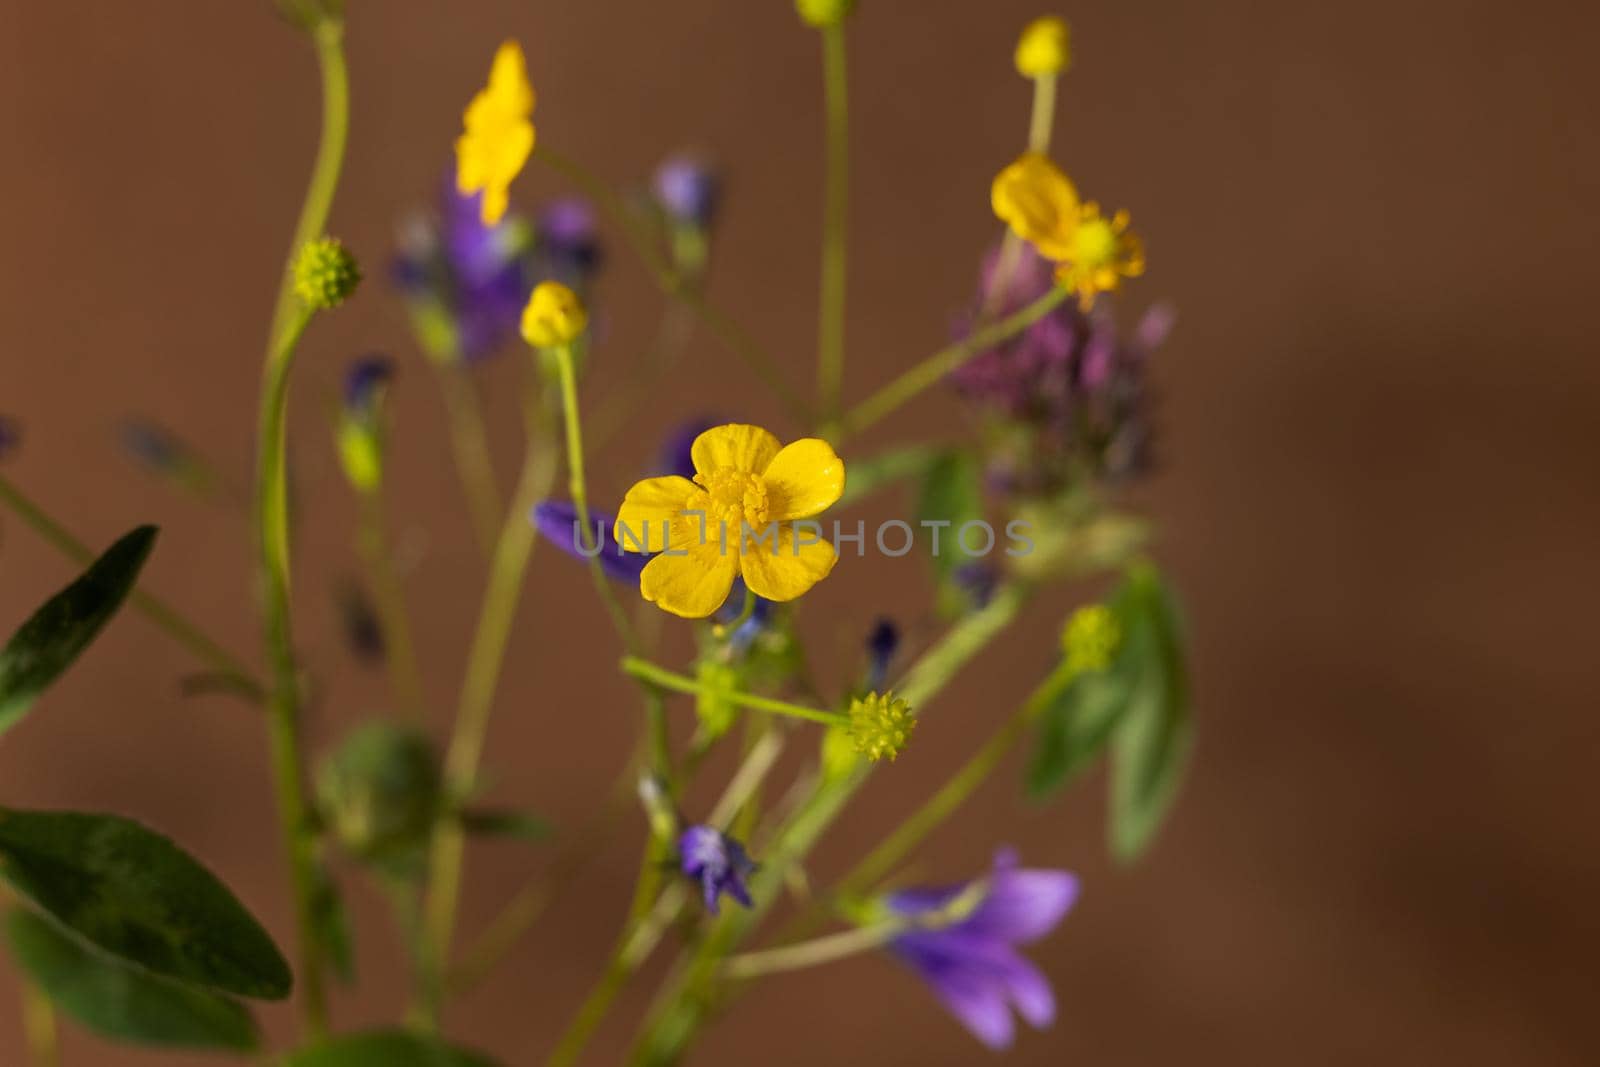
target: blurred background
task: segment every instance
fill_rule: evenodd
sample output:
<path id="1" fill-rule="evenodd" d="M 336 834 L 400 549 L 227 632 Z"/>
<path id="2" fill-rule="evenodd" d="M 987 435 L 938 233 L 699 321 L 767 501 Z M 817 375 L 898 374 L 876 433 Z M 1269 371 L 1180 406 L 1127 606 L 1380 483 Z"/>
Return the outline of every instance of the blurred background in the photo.
<path id="1" fill-rule="evenodd" d="M 1171 300 L 1181 317 L 1155 371 L 1162 397 L 1161 471 L 1136 497 L 1162 525 L 1157 554 L 1183 590 L 1192 631 L 1199 745 L 1177 812 L 1144 862 L 1120 869 L 1106 855 L 1099 773 L 1048 810 L 1028 806 L 1005 774 L 917 858 L 919 873 L 954 880 L 980 870 L 997 844 L 1084 877 L 1081 905 L 1035 955 L 1056 984 L 1061 1018 L 1048 1034 L 1023 1033 L 1009 1063 L 1581 1064 L 1600 1060 L 1593 1022 L 1600 855 L 1594 812 L 1600 678 L 1590 603 L 1600 585 L 1593 251 L 1600 234 L 1592 4 L 1146 2 L 1083 0 L 1061 9 L 1076 33 L 1054 152 L 1091 196 L 1131 208 L 1152 262 L 1118 307 Z M 27 441 L 5 470 L 96 546 L 141 521 L 164 527 L 147 580 L 255 662 L 245 515 L 260 357 L 276 280 L 317 137 L 317 82 L 310 48 L 261 1 L 73 5 L 0 2 L 0 410 L 23 420 Z M 501 38 L 520 37 L 538 93 L 538 135 L 619 185 L 639 185 L 669 151 L 692 147 L 727 168 L 728 206 L 716 238 L 711 293 L 786 362 L 797 389 L 812 382 L 821 124 L 818 46 L 786 1 L 351 3 L 348 42 L 354 99 L 349 161 L 331 225 L 369 266 L 366 289 L 308 336 L 297 377 L 293 453 L 301 509 L 297 637 L 324 690 L 311 730 L 318 746 L 386 705 L 384 678 L 345 653 L 333 590 L 358 571 L 351 500 L 336 466 L 327 419 L 345 361 L 374 349 L 398 358 L 392 512 L 436 725 L 452 707 L 483 574 L 453 475 L 440 399 L 384 271 L 401 217 L 431 205 L 466 103 Z M 1023 142 L 1030 94 L 1009 56 L 1035 1 L 864 0 L 852 30 L 853 153 L 848 392 L 857 398 L 938 346 L 970 298 L 980 251 L 995 234 L 987 183 Z M 124 812 L 170 834 L 215 867 L 286 944 L 291 928 L 258 717 L 229 698 L 178 695 L 192 660 L 140 617 L 125 614 L 0 751 L 5 803 Z M 541 548 L 513 640 L 487 759 L 497 800 L 534 807 L 573 832 L 623 764 L 638 712 L 582 569 Z M 704 1039 L 693 1062 L 967 1064 L 988 1056 L 888 959 L 866 958 L 765 982 Z M 627 901 L 642 827 L 630 824 L 483 988 L 451 1013 L 450 1029 L 514 1065 L 535 1063 L 599 972 Z M 1083 591 L 1043 597 L 1015 636 L 951 687 L 911 755 L 882 776 L 817 857 L 814 874 L 840 871 L 917 803 L 1048 668 L 1060 620 Z M 616 500 L 679 419 L 711 410 L 797 432 L 727 352 L 703 335 L 645 413 L 593 461 L 596 498 Z M 842 567 L 806 604 L 825 678 L 846 680 L 874 617 L 894 614 L 925 640 L 928 574 L 917 557 Z M 659 294 L 615 238 L 596 300 L 605 326 L 585 395 L 621 388 L 660 315 Z M 225 476 L 224 504 L 204 505 L 137 471 L 117 445 L 117 426 L 131 415 L 177 427 Z M 342 1026 L 395 1017 L 404 986 L 383 900 L 351 877 L 364 984 L 335 1002 Z M 9 631 L 73 569 L 8 515 L 0 520 L 0 626 Z M 499 843 L 473 852 L 466 906 L 468 935 L 545 863 L 550 847 Z M 936 390 L 856 443 L 863 454 L 891 441 L 960 437 L 960 405 Z M 513 357 L 482 373 L 503 480 L 520 454 Z M 617 1063 L 660 961 L 596 1040 L 589 1063 Z M 138 1066 L 174 1057 L 116 1050 L 68 1028 L 65 1063 Z M 513 191 L 522 208 L 569 189 L 535 165 Z M 18 1012 L 0 1009 L 0 1063 L 21 1062 Z"/>

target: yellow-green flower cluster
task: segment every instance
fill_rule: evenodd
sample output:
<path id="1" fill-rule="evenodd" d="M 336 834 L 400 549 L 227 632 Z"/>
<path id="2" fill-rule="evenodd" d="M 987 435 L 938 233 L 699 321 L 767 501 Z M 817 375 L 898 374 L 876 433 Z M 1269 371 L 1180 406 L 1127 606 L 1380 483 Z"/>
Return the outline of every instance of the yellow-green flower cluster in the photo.
<path id="1" fill-rule="evenodd" d="M 893 761 L 905 747 L 915 727 L 915 722 L 910 705 L 904 700 L 889 694 L 870 693 L 853 701 L 848 713 L 850 733 L 858 752 L 875 762 L 886 758 Z"/>
<path id="2" fill-rule="evenodd" d="M 1122 637 L 1121 626 L 1110 608 L 1101 603 L 1078 608 L 1069 618 L 1063 630 L 1062 641 L 1068 671 L 1074 674 L 1103 671 L 1110 666 L 1120 648 Z"/>
<path id="3" fill-rule="evenodd" d="M 338 239 L 325 236 L 308 242 L 297 255 L 293 268 L 293 286 L 295 294 L 308 307 L 315 310 L 326 310 L 337 306 L 354 293 L 362 278 L 357 262 Z"/>

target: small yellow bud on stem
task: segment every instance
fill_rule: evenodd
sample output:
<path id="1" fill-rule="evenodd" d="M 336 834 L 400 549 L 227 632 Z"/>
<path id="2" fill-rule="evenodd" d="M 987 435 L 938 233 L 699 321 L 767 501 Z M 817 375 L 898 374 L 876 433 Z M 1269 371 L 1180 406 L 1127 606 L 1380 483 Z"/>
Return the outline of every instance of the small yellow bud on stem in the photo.
<path id="1" fill-rule="evenodd" d="M 848 713 L 850 733 L 858 751 L 874 762 L 887 758 L 893 761 L 907 744 L 916 723 L 909 703 L 890 694 L 872 693 L 853 701 Z"/>
<path id="2" fill-rule="evenodd" d="M 796 9 L 802 20 L 812 27 L 819 29 L 838 24 L 851 14 L 855 5 L 853 0 L 795 0 Z"/>
<path id="3" fill-rule="evenodd" d="M 1066 71 L 1070 64 L 1070 31 L 1066 21 L 1056 16 L 1043 16 L 1029 23 L 1022 32 L 1015 50 L 1014 60 L 1016 68 L 1024 77 L 1037 78 L 1057 75 Z"/>
<path id="4" fill-rule="evenodd" d="M 581 300 L 573 290 L 559 282 L 545 281 L 534 288 L 524 311 L 521 323 L 521 332 L 527 343 L 537 348 L 554 348 L 571 344 L 585 331 L 588 321 L 587 312 Z"/>
<path id="5" fill-rule="evenodd" d="M 336 307 L 352 295 L 362 280 L 360 269 L 355 259 L 336 238 L 324 236 L 310 241 L 304 245 L 296 258 L 293 270 L 293 286 L 295 294 L 307 307 L 317 311 Z"/>

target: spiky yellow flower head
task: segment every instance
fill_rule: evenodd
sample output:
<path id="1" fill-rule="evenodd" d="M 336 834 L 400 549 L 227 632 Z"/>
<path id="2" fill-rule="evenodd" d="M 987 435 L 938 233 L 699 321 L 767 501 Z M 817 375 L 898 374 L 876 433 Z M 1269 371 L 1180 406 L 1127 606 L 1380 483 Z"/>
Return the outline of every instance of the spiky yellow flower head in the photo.
<path id="1" fill-rule="evenodd" d="M 496 51 L 487 86 L 476 94 L 464 112 L 464 131 L 456 142 L 458 190 L 465 195 L 481 192 L 480 215 L 485 225 L 494 225 L 502 219 L 509 205 L 509 186 L 523 168 L 535 145 L 535 131 L 531 118 L 536 96 L 528 79 L 523 52 L 516 41 L 507 40 Z"/>
<path id="2" fill-rule="evenodd" d="M 1070 616 L 1063 630 L 1062 643 L 1068 670 L 1075 674 L 1094 671 L 1103 671 L 1109 667 L 1119 649 L 1122 637 L 1121 628 L 1113 612 L 1104 604 L 1094 604 L 1079 608 Z"/>
<path id="3" fill-rule="evenodd" d="M 993 211 L 1018 237 L 1032 245 L 1041 255 L 1057 264 L 1057 282 L 1076 295 L 1086 311 L 1099 293 L 1117 290 L 1122 279 L 1140 276 L 1146 267 L 1142 241 L 1128 229 L 1129 215 L 1121 210 L 1107 220 L 1095 202 L 1081 202 L 1071 181 L 1044 155 L 1029 152 L 1004 168 L 995 178 L 990 192 Z"/>
<path id="4" fill-rule="evenodd" d="M 1017 45 L 1014 58 L 1016 68 L 1024 77 L 1035 78 L 1063 73 L 1068 69 L 1070 62 L 1070 37 L 1068 23 L 1058 16 L 1043 16 L 1032 21 L 1023 30 Z"/>
<path id="5" fill-rule="evenodd" d="M 803 21 L 810 25 L 819 29 L 839 23 L 851 13 L 854 7 L 854 0 L 795 0 L 796 9 Z"/>
<path id="6" fill-rule="evenodd" d="M 850 733 L 858 752 L 875 762 L 887 758 L 893 761 L 905 747 L 916 723 L 908 703 L 891 694 L 871 693 L 853 701 L 848 713 Z"/>
<path id="7" fill-rule="evenodd" d="M 293 269 L 293 288 L 299 299 L 309 308 L 323 310 L 338 306 L 354 292 L 362 279 L 357 261 L 336 238 L 324 236 L 308 242 L 297 255 Z"/>
<path id="8" fill-rule="evenodd" d="M 531 345 L 538 348 L 553 348 L 572 343 L 581 335 L 587 326 L 587 312 L 581 300 L 574 291 L 565 285 L 554 281 L 544 281 L 535 287 L 525 308 L 521 323 L 522 336 Z"/>
<path id="9" fill-rule="evenodd" d="M 1142 240 L 1128 229 L 1130 218 L 1127 211 L 1118 211 L 1109 219 L 1103 217 L 1097 204 L 1090 202 L 1083 205 L 1079 221 L 1070 238 L 1071 254 L 1058 266 L 1057 277 L 1062 286 L 1078 295 L 1081 306 L 1087 311 L 1098 293 L 1116 291 L 1122 279 L 1138 277 L 1145 271 L 1145 258 Z"/>
<path id="10" fill-rule="evenodd" d="M 690 449 L 695 477 L 669 476 L 646 479 L 631 487 L 619 509 L 613 533 L 617 545 L 625 551 L 658 553 L 640 573 L 640 591 L 643 598 L 682 618 L 703 618 L 712 615 L 726 600 L 737 576 L 760 598 L 781 602 L 796 599 L 831 572 L 838 556 L 813 518 L 838 501 L 845 487 L 845 464 L 827 442 L 811 437 L 784 445 L 770 432 L 754 425 L 730 424 L 710 428 L 696 437 Z"/>

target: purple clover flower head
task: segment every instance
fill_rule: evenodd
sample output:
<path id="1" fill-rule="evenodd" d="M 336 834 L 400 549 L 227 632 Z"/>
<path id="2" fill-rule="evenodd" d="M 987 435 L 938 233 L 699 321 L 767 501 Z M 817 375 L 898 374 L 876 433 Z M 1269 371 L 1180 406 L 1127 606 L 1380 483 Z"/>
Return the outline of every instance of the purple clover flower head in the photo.
<path id="1" fill-rule="evenodd" d="M 581 292 L 602 264 L 602 253 L 594 210 L 585 199 L 571 197 L 551 201 L 538 215 L 535 227 L 535 253 L 539 280 L 557 280 Z"/>
<path id="2" fill-rule="evenodd" d="M 7 416 L 0 415 L 0 459 L 5 458 L 16 450 L 21 442 L 22 434 L 19 422 Z"/>
<path id="3" fill-rule="evenodd" d="M 705 908 L 712 915 L 718 914 L 720 896 L 725 893 L 747 908 L 753 904 L 745 881 L 758 868 L 739 842 L 708 825 L 699 824 L 685 828 L 678 841 L 680 871 L 688 878 L 700 884 Z"/>
<path id="4" fill-rule="evenodd" d="M 874 692 L 885 692 L 888 671 L 900 644 L 901 636 L 899 628 L 893 620 L 886 617 L 878 620 L 869 635 L 867 643 L 868 669 L 865 689 Z"/>
<path id="5" fill-rule="evenodd" d="M 924 918 L 930 925 L 900 934 L 889 944 L 891 952 L 920 976 L 950 1012 L 983 1044 L 996 1051 L 1010 1047 L 1015 1035 L 1013 1010 L 1037 1030 L 1051 1025 L 1055 1015 L 1055 996 L 1047 978 L 1016 950 L 1051 933 L 1071 908 L 1080 890 L 1077 876 L 1062 870 L 1019 869 L 1014 853 L 1006 850 L 997 854 L 992 872 L 985 881 L 941 888 L 910 889 L 890 894 L 884 901 L 892 912 L 907 919 Z M 941 925 L 941 911 L 957 908 L 962 897 L 975 890 L 981 894 L 969 912 Z"/>
<path id="6" fill-rule="evenodd" d="M 489 357 L 518 332 L 521 313 L 533 283 L 527 225 L 513 215 L 492 226 L 485 226 L 478 211 L 481 194 L 464 195 L 457 191 L 452 172 L 443 183 L 437 221 L 422 217 L 410 218 L 402 229 L 391 276 L 408 300 L 441 311 L 453 329 L 455 346 L 464 361 L 475 362 Z"/>
<path id="7" fill-rule="evenodd" d="M 586 562 L 595 552 L 586 552 L 578 539 L 581 533 L 598 535 L 598 557 L 605 575 L 615 580 L 637 584 L 642 571 L 653 556 L 621 551 L 613 536 L 614 517 L 591 508 L 589 518 L 594 530 L 581 532 L 577 509 L 573 502 L 546 500 L 536 505 L 529 517 L 541 535 L 566 554 Z"/>
<path id="8" fill-rule="evenodd" d="M 372 354 L 353 361 L 347 369 L 343 389 L 343 399 L 346 410 L 355 415 L 370 414 L 378 400 L 380 393 L 394 378 L 394 362 L 382 354 Z"/>
<path id="9" fill-rule="evenodd" d="M 663 161 L 654 174 L 652 188 L 655 199 L 669 218 L 678 224 L 708 230 L 714 221 L 721 198 L 721 182 L 718 174 L 701 160 L 691 155 L 677 154 Z"/>

